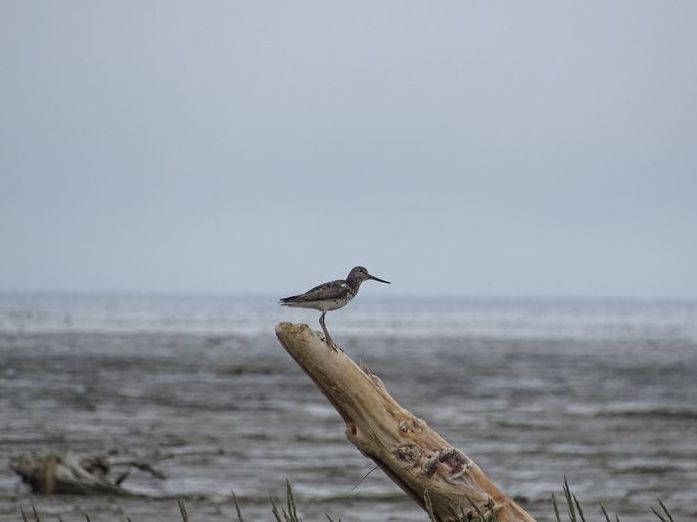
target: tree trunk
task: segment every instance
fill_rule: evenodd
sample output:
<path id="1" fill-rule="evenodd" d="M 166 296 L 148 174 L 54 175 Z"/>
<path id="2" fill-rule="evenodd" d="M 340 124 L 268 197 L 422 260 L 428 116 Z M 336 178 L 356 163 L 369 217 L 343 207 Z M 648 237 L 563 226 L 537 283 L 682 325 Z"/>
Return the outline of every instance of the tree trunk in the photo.
<path id="1" fill-rule="evenodd" d="M 401 407 L 388 393 L 381 380 L 362 365 L 358 366 L 345 353 L 332 350 L 317 333 L 304 324 L 296 325 L 285 322 L 276 327 L 277 337 L 286 350 L 311 378 L 342 417 L 346 425 L 347 438 L 366 456 L 370 458 L 420 506 L 440 522 L 453 522 L 458 520 L 458 515 L 471 513 L 475 519 L 478 511 L 485 514 L 493 509 L 499 522 L 525 521 L 535 522 L 533 518 L 495 486 L 474 461 L 452 446 L 422 420 Z"/>

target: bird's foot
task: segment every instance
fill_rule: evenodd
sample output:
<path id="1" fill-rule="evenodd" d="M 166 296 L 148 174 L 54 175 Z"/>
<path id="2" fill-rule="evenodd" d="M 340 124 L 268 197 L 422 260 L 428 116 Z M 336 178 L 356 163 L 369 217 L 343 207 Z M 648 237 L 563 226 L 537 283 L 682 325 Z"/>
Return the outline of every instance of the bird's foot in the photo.
<path id="1" fill-rule="evenodd" d="M 331 338 L 326 338 L 325 341 L 331 349 L 337 352 L 341 352 L 344 350 L 341 350 Z"/>

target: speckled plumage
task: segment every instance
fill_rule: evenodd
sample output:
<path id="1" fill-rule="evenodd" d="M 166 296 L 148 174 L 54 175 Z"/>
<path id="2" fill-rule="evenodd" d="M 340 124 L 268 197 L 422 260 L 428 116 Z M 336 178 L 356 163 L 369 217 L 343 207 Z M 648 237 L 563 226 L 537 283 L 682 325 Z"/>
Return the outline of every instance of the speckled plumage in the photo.
<path id="1" fill-rule="evenodd" d="M 326 312 L 342 308 L 356 296 L 362 282 L 370 279 L 389 284 L 389 282 L 371 275 L 364 267 L 358 266 L 352 269 L 345 280 L 337 280 L 321 284 L 299 295 L 283 298 L 278 302 L 284 306 L 314 309 L 322 312 L 320 320 L 327 342 L 332 348 L 336 349 L 336 345 L 332 340 L 326 328 L 324 320 Z"/>

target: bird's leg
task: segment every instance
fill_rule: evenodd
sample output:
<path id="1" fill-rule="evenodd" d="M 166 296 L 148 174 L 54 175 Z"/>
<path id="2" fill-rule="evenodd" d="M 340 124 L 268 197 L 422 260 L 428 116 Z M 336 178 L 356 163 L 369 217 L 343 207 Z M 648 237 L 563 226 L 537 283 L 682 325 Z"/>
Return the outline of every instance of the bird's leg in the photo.
<path id="1" fill-rule="evenodd" d="M 330 347 L 336 351 L 340 351 L 339 350 L 337 346 L 334 342 L 326 329 L 325 320 L 326 311 L 323 311 L 322 313 L 319 321 L 322 327 L 325 337 L 326 340 Z"/>

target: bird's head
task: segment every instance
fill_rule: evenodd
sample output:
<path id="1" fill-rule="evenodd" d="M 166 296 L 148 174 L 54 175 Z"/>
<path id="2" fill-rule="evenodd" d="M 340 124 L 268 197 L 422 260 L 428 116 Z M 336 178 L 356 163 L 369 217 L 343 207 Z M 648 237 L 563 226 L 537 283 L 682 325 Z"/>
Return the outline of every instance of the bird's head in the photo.
<path id="1" fill-rule="evenodd" d="M 365 267 L 360 266 L 356 266 L 348 273 L 347 281 L 358 284 L 370 279 L 378 281 L 384 283 L 390 284 L 390 282 L 376 277 L 370 274 Z"/>

